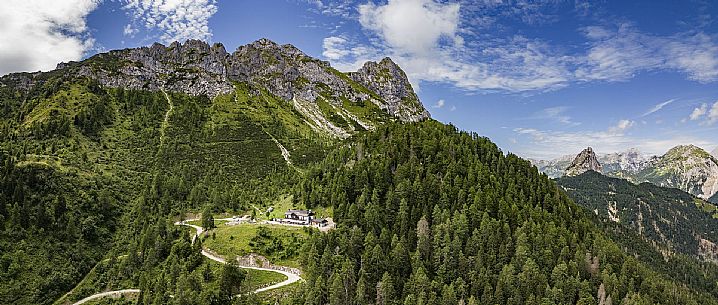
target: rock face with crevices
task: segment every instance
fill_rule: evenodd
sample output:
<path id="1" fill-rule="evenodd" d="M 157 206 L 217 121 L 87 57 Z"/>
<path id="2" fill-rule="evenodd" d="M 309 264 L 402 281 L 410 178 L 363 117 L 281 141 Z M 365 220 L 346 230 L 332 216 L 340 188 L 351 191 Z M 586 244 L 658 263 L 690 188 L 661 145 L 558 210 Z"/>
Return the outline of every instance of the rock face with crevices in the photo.
<path id="1" fill-rule="evenodd" d="M 167 46 L 156 43 L 152 46 L 112 51 L 96 55 L 82 62 L 63 63 L 57 66 L 59 70 L 67 70 L 76 74 L 96 79 L 105 86 L 154 91 L 162 89 L 194 95 L 206 95 L 212 98 L 233 92 L 236 83 L 245 83 L 268 92 L 290 103 L 300 104 L 302 109 L 313 109 L 318 108 L 306 103 L 315 104 L 320 100 L 329 103 L 331 107 L 337 109 L 337 115 L 349 119 L 356 114 L 344 110 L 354 105 L 364 105 L 370 103 L 401 121 L 414 122 L 430 118 L 429 114 L 420 101 L 403 70 L 388 57 L 378 62 L 367 62 L 358 72 L 342 73 L 331 67 L 328 62 L 312 58 L 290 44 L 280 45 L 267 39 L 261 39 L 240 47 L 230 55 L 220 43 L 210 45 L 200 40 L 189 40 L 183 44 L 175 42 Z M 352 122 L 343 127 L 331 126 L 329 118 L 311 118 L 319 112 L 314 110 L 312 114 L 304 113 L 311 120 L 317 121 L 320 128 L 338 137 L 345 137 L 355 131 L 359 125 L 363 129 L 372 129 L 376 122 Z"/>
<path id="2" fill-rule="evenodd" d="M 650 182 L 661 186 L 678 188 L 698 197 L 708 200 L 715 201 L 714 195 L 718 193 L 718 159 L 699 147 L 692 145 L 680 145 L 671 149 L 662 156 L 652 158 L 649 165 L 642 171 L 637 174 L 635 180 L 639 182 Z"/>
<path id="3" fill-rule="evenodd" d="M 567 167 L 566 172 L 566 176 L 574 176 L 579 175 L 587 171 L 592 170 L 601 173 L 603 169 L 596 156 L 592 148 L 588 147 L 578 154 L 571 164 Z"/>
<path id="4" fill-rule="evenodd" d="M 383 108 L 406 121 L 419 121 L 429 117 L 428 111 L 424 109 L 418 97 L 415 93 L 406 75 L 402 69 L 387 56 L 379 62 L 367 62 L 356 72 L 348 73 L 351 78 L 371 90 L 378 93 L 384 101 Z"/>

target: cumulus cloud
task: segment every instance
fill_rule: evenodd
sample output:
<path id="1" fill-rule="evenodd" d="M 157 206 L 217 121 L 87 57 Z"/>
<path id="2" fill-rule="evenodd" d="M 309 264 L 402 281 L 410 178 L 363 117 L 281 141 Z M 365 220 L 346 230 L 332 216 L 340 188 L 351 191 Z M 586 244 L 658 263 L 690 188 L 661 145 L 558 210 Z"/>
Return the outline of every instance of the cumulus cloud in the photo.
<path id="1" fill-rule="evenodd" d="M 378 6 L 370 2 L 359 6 L 360 22 L 363 27 L 375 32 L 397 51 L 415 54 L 425 54 L 434 50 L 441 38 L 447 38 L 453 43 L 461 43 L 461 38 L 456 34 L 459 20 L 459 4 L 442 4 L 436 3 L 431 0 L 389 0 L 388 4 Z"/>
<path id="2" fill-rule="evenodd" d="M 445 105 L 445 100 L 441 99 L 437 101 L 436 104 L 433 105 L 432 108 L 443 108 Z"/>
<path id="3" fill-rule="evenodd" d="M 705 126 L 709 126 L 715 124 L 718 120 L 718 100 L 710 106 L 708 104 L 704 103 L 698 107 L 694 108 L 689 117 L 690 121 L 701 121 L 700 124 Z"/>
<path id="4" fill-rule="evenodd" d="M 140 26 L 151 31 L 157 31 L 161 41 L 165 43 L 170 43 L 174 41 L 178 41 L 182 42 L 188 39 L 198 39 L 207 41 L 211 39 L 212 35 L 209 25 L 209 20 L 217 11 L 216 0 L 157 0 L 153 1 L 137 0 L 124 0 L 125 3 L 124 8 L 128 13 L 132 20 L 133 26 Z M 132 24 L 129 29 L 133 28 Z"/>
<path id="5" fill-rule="evenodd" d="M 621 134 L 635 125 L 635 121 L 627 120 L 623 119 L 625 120 L 620 120 L 617 124 L 609 128 L 609 133 L 614 134 Z"/>
<path id="6" fill-rule="evenodd" d="M 94 41 L 87 31 L 86 18 L 97 6 L 99 1 L 93 0 L 58 0 L 50 2 L 39 0 L 5 0 L 0 13 L 0 47 L 0 75 L 12 72 L 26 71 L 49 70 L 55 68 L 57 63 L 81 59 L 84 54 L 93 47 Z"/>
<path id="7" fill-rule="evenodd" d="M 705 103 L 703 103 L 700 107 L 696 107 L 692 112 L 689 117 L 690 121 L 694 121 L 699 119 L 707 113 L 708 109 L 708 105 Z"/>
<path id="8" fill-rule="evenodd" d="M 338 67 L 356 67 L 363 60 L 375 60 L 384 56 L 391 56 L 407 73 L 413 84 L 418 86 L 418 81 L 448 82 L 467 90 L 501 90 L 516 91 L 539 90 L 562 87 L 570 77 L 571 73 L 567 68 L 570 58 L 562 56 L 552 56 L 557 50 L 540 41 L 518 36 L 512 36 L 480 48 L 465 45 L 461 32 L 466 29 L 460 29 L 461 19 L 459 15 L 460 5 L 456 3 L 447 4 L 426 0 L 393 0 L 381 6 L 371 3 L 359 6 L 359 22 L 370 36 L 370 44 L 364 45 L 363 54 L 359 55 L 355 50 L 360 44 L 353 42 L 332 38 L 324 43 L 325 56 Z"/>

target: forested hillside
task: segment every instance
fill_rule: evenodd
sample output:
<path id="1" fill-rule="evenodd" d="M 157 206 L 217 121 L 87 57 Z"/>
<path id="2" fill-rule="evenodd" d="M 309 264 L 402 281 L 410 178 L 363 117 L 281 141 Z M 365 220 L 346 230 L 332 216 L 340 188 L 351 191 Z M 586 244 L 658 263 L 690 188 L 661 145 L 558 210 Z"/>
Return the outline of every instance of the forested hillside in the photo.
<path id="1" fill-rule="evenodd" d="M 624 253 L 591 223 L 584 210 L 576 205 L 549 179 L 528 162 L 511 154 L 505 155 L 489 140 L 434 122 L 420 124 L 391 125 L 360 137 L 332 153 L 318 166 L 311 170 L 295 195 L 310 206 L 332 205 L 339 228 L 327 235 L 315 235 L 306 246 L 304 259 L 308 277 L 304 298 L 307 304 L 643 304 L 715 304 L 716 296 L 692 290 L 661 275 Z"/>
<path id="2" fill-rule="evenodd" d="M 51 72 L 17 73 L 0 78 L 0 304 L 68 304 L 104 290 L 139 289 L 138 304 L 253 304 L 278 301 L 289 304 L 715 304 L 718 294 L 711 265 L 700 265 L 681 256 L 670 257 L 667 262 L 641 238 L 632 248 L 623 244 L 631 232 L 617 234 L 625 227 L 604 227 L 526 160 L 504 153 L 488 139 L 430 120 L 402 70 L 388 58 L 344 74 L 288 45 L 281 46 L 263 39 L 228 54 L 220 44 L 210 45 L 197 41 L 101 53 L 81 62 L 66 63 Z M 246 290 L 252 279 L 236 266 L 212 264 L 202 256 L 203 239 L 192 242 L 189 228 L 174 224 L 188 214 L 256 215 L 281 198 L 288 206 L 320 210 L 332 215 L 337 227 L 325 234 L 308 228 L 287 244 L 305 280 L 281 298 L 262 299 Z M 242 241 L 270 257 L 286 244 L 268 231 Z M 710 227 L 696 227 L 693 233 L 714 236 Z M 680 250 L 694 246 L 689 242 L 669 245 Z M 686 239 L 690 232 L 678 230 L 674 236 Z M 232 234 L 212 241 L 234 239 Z"/>
<path id="3" fill-rule="evenodd" d="M 575 202 L 598 215 L 602 220 L 615 222 L 630 227 L 641 236 L 654 244 L 656 248 L 666 253 L 681 253 L 710 260 L 716 260 L 713 250 L 707 251 L 703 243 L 715 243 L 718 239 L 718 219 L 714 218 L 714 205 L 678 189 L 661 187 L 648 183 L 636 185 L 622 179 L 606 177 L 594 171 L 590 171 L 578 176 L 560 178 L 556 183 L 564 188 Z"/>

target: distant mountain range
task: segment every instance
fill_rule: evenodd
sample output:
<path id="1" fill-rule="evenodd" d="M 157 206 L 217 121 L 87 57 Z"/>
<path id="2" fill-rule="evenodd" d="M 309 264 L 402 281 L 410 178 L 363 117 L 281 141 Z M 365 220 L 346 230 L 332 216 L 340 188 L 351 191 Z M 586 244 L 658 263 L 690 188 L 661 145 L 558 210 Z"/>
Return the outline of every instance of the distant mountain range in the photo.
<path id="1" fill-rule="evenodd" d="M 710 153 L 699 147 L 692 145 L 681 145 L 673 148 L 661 156 L 650 156 L 643 154 L 638 149 L 631 149 L 624 152 L 595 155 L 595 159 L 602 168 L 598 171 L 594 165 L 586 164 L 572 164 L 572 161 L 591 160 L 584 155 L 586 150 L 575 158 L 571 156 L 565 156 L 552 160 L 530 160 L 538 169 L 552 178 L 558 178 L 568 174 L 573 175 L 579 174 L 589 168 L 611 177 L 623 178 L 634 183 L 650 182 L 659 186 L 677 188 L 703 199 L 718 203 L 718 158 L 714 157 L 718 153 L 718 149 Z M 583 166 L 584 170 L 575 170 L 576 166 Z"/>

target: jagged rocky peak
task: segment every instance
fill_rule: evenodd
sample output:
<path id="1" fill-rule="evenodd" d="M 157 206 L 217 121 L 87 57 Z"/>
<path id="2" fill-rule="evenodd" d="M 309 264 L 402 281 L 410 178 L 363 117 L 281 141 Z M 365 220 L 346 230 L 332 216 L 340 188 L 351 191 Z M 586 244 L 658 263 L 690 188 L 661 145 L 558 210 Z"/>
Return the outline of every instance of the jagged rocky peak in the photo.
<path id="1" fill-rule="evenodd" d="M 407 76 L 403 70 L 392 60 L 388 57 L 384 57 L 379 63 L 370 61 L 364 64 L 358 71 L 348 73 L 352 79 L 373 91 L 378 93 L 386 102 L 386 106 L 390 112 L 394 113 L 408 121 L 419 121 L 430 117 L 428 112 L 419 101 Z"/>
<path id="2" fill-rule="evenodd" d="M 591 147 L 588 147 L 578 154 L 571 164 L 566 168 L 566 175 L 570 176 L 574 176 L 579 175 L 587 171 L 592 170 L 601 173 L 602 171 L 602 167 L 597 158 L 596 155 Z"/>
<path id="3" fill-rule="evenodd" d="M 233 92 L 235 82 L 246 83 L 256 88 L 261 88 L 301 109 L 313 111 L 318 100 L 323 100 L 339 108 L 343 107 L 344 101 L 360 104 L 371 103 L 402 121 L 417 121 L 429 118 L 429 113 L 422 105 L 402 69 L 388 58 L 376 63 L 370 62 L 357 72 L 343 73 L 332 68 L 328 62 L 310 57 L 291 44 L 281 45 L 263 38 L 238 48 L 233 54 L 228 54 L 223 45 L 218 43 L 211 45 L 199 40 L 189 40 L 184 43 L 174 42 L 168 46 L 156 43 L 151 46 L 113 51 L 96 55 L 85 61 L 78 63 L 62 64 L 58 68 L 76 69 L 70 72 L 96 79 L 105 86 L 156 91 L 160 90 L 177 91 L 192 95 L 206 95 L 212 97 Z M 362 123 L 371 129 L 370 122 Z"/>

